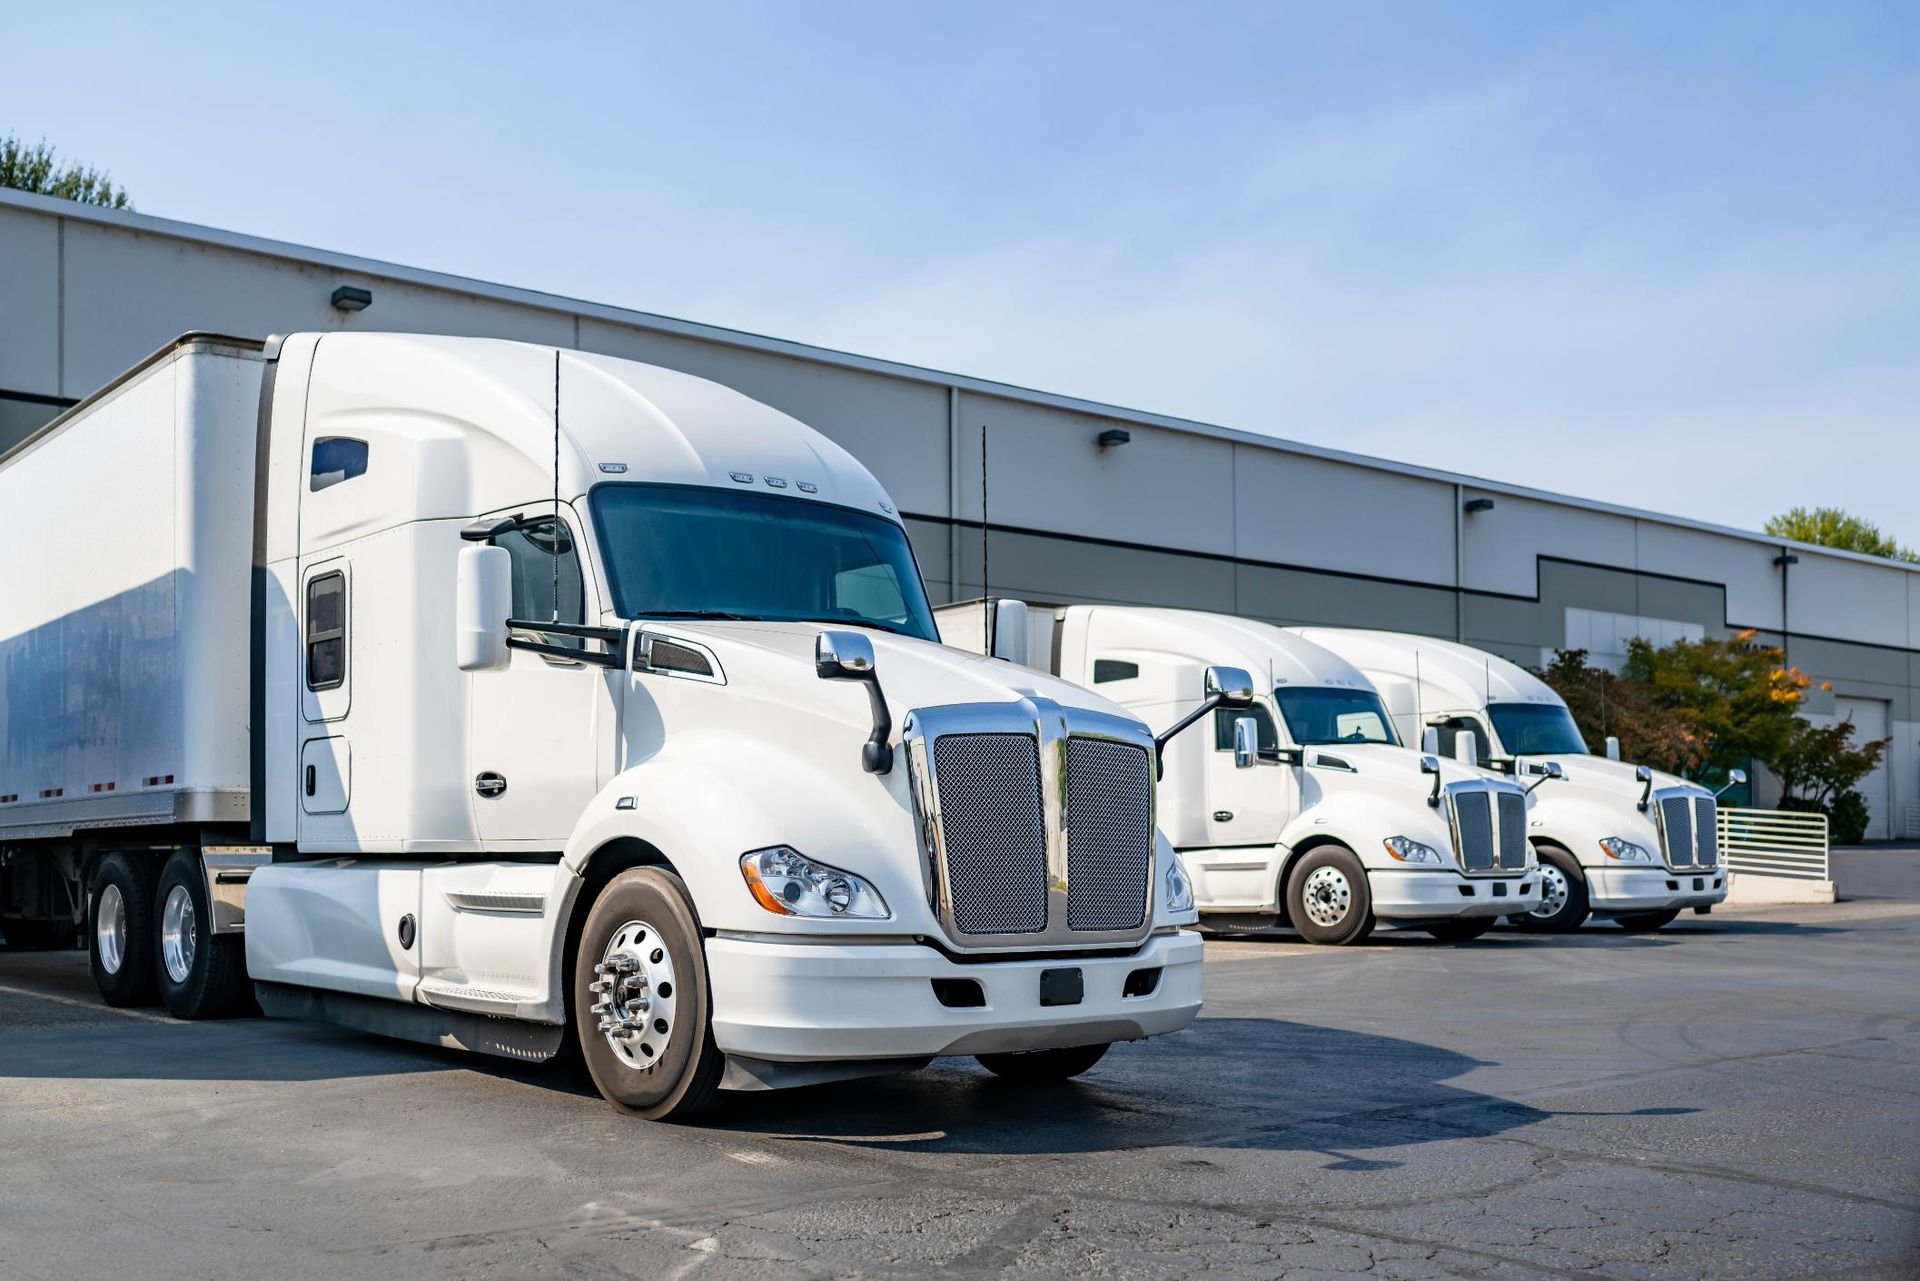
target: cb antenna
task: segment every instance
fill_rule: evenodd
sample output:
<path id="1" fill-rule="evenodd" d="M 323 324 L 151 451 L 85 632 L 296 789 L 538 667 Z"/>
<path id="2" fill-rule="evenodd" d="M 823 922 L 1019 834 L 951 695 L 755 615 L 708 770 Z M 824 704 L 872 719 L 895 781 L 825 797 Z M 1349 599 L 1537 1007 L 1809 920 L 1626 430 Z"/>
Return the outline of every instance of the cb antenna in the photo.
<path id="1" fill-rule="evenodd" d="M 556 346 L 555 355 L 553 401 L 553 464 L 552 469 L 553 501 L 551 622 L 559 623 L 561 538 L 563 529 L 560 505 L 560 387 L 561 351 Z"/>
<path id="2" fill-rule="evenodd" d="M 989 583 L 989 539 L 988 426 L 983 421 L 981 433 L 982 568 L 983 630 L 983 641 L 985 650 L 990 657 L 993 653 L 993 607 Z"/>

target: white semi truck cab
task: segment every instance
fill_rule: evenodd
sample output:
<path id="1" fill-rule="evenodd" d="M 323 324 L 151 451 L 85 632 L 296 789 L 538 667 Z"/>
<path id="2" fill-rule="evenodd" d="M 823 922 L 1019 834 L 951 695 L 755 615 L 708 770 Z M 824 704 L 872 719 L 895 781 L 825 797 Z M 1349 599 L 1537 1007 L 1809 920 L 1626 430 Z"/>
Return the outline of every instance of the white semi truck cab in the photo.
<path id="1" fill-rule="evenodd" d="M 1559 767 L 1562 779 L 1536 791 L 1527 829 L 1540 861 L 1545 893 L 1535 910 L 1515 918 L 1523 929 L 1573 931 L 1593 914 L 1631 930 L 1659 929 L 1687 908 L 1704 913 L 1727 896 L 1727 875 L 1717 853 L 1716 794 L 1685 779 L 1591 753 L 1565 703 L 1545 682 L 1504 658 L 1461 644 L 1399 632 L 1299 627 L 1294 633 L 1326 648 L 1360 668 L 1385 698 L 1404 737 L 1436 735 L 1443 751 L 1470 735 L 1485 764 L 1524 782 L 1539 778 L 1549 766 Z"/>
<path id="2" fill-rule="evenodd" d="M 537 1061 L 574 1037 L 602 1094 L 647 1117 L 686 1116 L 723 1088 L 757 1089 L 914 1067 L 940 1055 L 969 1055 L 1013 1078 L 1064 1078 L 1089 1068 L 1110 1044 L 1185 1028 L 1201 1006 L 1201 948 L 1188 881 L 1154 818 L 1155 739 L 1137 716 L 1098 692 L 942 647 L 900 516 L 860 463 L 801 422 L 711 381 L 630 361 L 503 341 L 334 332 L 259 343 L 197 335 L 170 346 L 0 459 L 0 502 L 19 529 L 68 530 L 57 556 L 11 556 L 0 621 L 7 753 L 0 767 L 0 860 L 14 923 L 82 923 L 100 991 L 115 1005 L 159 998 L 183 1017 L 233 1012 L 254 996 L 265 1011 Z"/>
<path id="3" fill-rule="evenodd" d="M 970 602 L 937 611 L 947 642 L 1033 665 L 1111 697 L 1159 730 L 1177 723 L 1200 697 L 1206 664 L 1217 659 L 1254 673 L 1254 702 L 1246 710 L 1215 709 L 1209 730 L 1170 742 L 1159 794 L 1162 823 L 1189 870 L 1204 924 L 1222 930 L 1290 925 L 1311 942 L 1358 943 L 1378 924 L 1418 928 L 1456 942 L 1477 937 L 1504 915 L 1530 913 L 1540 900 L 1540 876 L 1527 838 L 1528 790 L 1469 762 L 1407 748 L 1373 687 L 1350 663 L 1276 626 L 1219 614 L 1132 606 L 1078 605 L 1051 608 L 1004 601 Z"/>

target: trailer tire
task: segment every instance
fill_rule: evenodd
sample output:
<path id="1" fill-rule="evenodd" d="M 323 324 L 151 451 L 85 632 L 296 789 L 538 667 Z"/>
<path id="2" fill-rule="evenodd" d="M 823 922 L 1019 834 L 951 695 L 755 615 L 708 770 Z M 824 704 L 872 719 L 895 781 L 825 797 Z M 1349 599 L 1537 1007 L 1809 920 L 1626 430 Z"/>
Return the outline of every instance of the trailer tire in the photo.
<path id="1" fill-rule="evenodd" d="M 699 920 L 681 878 L 664 868 L 649 866 L 621 872 L 606 885 L 590 908 L 581 934 L 572 976 L 574 1033 L 589 1075 L 600 1093 L 616 1110 L 650 1120 L 686 1121 L 713 1107 L 725 1066 L 725 1055 L 718 1049 L 713 1035 L 711 990 Z M 643 1013 L 640 1032 L 617 1042 L 599 1027 L 603 1015 L 594 1005 L 618 998 L 622 1014 Z M 620 980 L 607 969 L 630 957 L 637 967 L 616 992 L 595 992 L 595 983 Z M 642 1008 L 634 998 L 643 994 L 649 1003 Z"/>
<path id="2" fill-rule="evenodd" d="M 1560 846 L 1541 842 L 1536 848 L 1542 884 L 1542 905 L 1531 912 L 1507 918 L 1521 931 L 1539 933 L 1568 933 L 1578 930 L 1590 915 L 1589 896 L 1585 874 L 1572 854 Z"/>
<path id="3" fill-rule="evenodd" d="M 1306 942 L 1325 945 L 1353 945 L 1369 937 L 1376 923 L 1371 910 L 1370 888 L 1363 865 L 1355 854 L 1345 845 L 1329 844 L 1311 850 L 1292 867 L 1286 882 L 1286 907 L 1290 922 Z"/>
<path id="4" fill-rule="evenodd" d="M 1426 932 L 1438 940 L 1451 943 L 1463 943 L 1475 940 L 1486 934 L 1494 926 L 1495 918 L 1482 917 L 1478 918 L 1466 918 L 1443 922 L 1426 928 Z"/>
<path id="5" fill-rule="evenodd" d="M 90 881 L 88 948 L 91 974 L 104 1002 L 115 1007 L 150 1005 L 157 999 L 153 937 L 153 882 L 151 860 L 137 860 L 121 853 L 110 853 L 100 860 Z"/>
<path id="6" fill-rule="evenodd" d="M 1621 915 L 1613 919 L 1613 923 L 1622 930 L 1629 933 L 1649 933 L 1658 931 L 1674 921 L 1681 914 L 1677 908 L 1659 911 Z"/>
<path id="7" fill-rule="evenodd" d="M 174 1017 L 186 1020 L 224 1018 L 245 1012 L 252 989 L 247 977 L 242 936 L 214 934 L 204 871 L 197 853 L 179 850 L 166 861 L 153 897 L 153 938 L 154 976 L 162 1002 Z"/>
<path id="8" fill-rule="evenodd" d="M 1032 1083 L 1069 1080 L 1089 1070 L 1102 1059 L 1110 1047 L 1110 1042 L 1090 1045 L 1028 1051 L 981 1054 L 975 1057 L 980 1064 L 994 1074 L 1010 1081 Z"/>

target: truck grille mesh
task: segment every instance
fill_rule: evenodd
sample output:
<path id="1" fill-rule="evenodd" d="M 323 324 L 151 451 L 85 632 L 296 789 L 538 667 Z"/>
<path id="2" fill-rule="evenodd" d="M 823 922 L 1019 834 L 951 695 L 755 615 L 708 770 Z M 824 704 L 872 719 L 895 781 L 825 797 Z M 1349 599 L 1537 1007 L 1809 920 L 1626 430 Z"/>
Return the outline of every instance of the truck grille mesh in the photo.
<path id="1" fill-rule="evenodd" d="M 1663 851 L 1669 865 L 1674 868 L 1713 867 L 1718 863 L 1716 802 L 1710 797 L 1676 794 L 1661 797 L 1658 802 L 1662 821 L 1660 825 Z"/>
<path id="2" fill-rule="evenodd" d="M 1516 873 L 1525 869 L 1527 853 L 1526 800 L 1524 795 L 1506 791 L 1468 789 L 1453 793 L 1452 800 L 1462 868 L 1470 873 Z"/>
<path id="3" fill-rule="evenodd" d="M 1524 869 L 1526 863 L 1527 843 L 1526 797 L 1503 791 L 1496 797 L 1499 835 L 1499 864 L 1503 871 L 1518 872 Z"/>
<path id="4" fill-rule="evenodd" d="M 1036 741 L 1030 734 L 948 734 L 936 739 L 933 750 L 948 885 L 954 926 L 966 934 L 1038 933 L 1045 928 L 1047 891 L 1046 845 Z"/>
<path id="5" fill-rule="evenodd" d="M 1067 741 L 1068 925 L 1071 930 L 1105 931 L 1137 928 L 1144 921 L 1153 851 L 1152 780 L 1148 755 L 1140 746 L 1074 736 Z"/>

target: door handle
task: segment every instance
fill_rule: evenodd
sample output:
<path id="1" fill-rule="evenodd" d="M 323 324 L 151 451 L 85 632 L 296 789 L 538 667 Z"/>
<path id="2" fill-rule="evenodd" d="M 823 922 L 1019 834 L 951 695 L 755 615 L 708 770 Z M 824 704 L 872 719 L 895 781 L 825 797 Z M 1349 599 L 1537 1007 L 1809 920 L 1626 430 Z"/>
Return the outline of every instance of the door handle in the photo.
<path id="1" fill-rule="evenodd" d="M 315 797 L 317 788 L 317 767 L 313 764 L 308 764 L 305 768 L 305 793 L 307 797 Z"/>
<path id="2" fill-rule="evenodd" d="M 495 772 L 487 771 L 477 775 L 474 782 L 475 791 L 482 797 L 492 798 L 503 794 L 507 788 L 507 782 L 503 776 Z"/>

